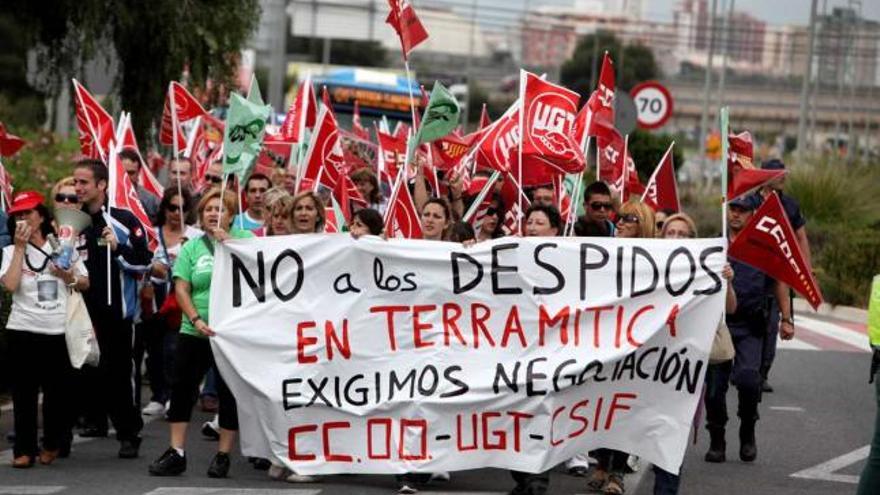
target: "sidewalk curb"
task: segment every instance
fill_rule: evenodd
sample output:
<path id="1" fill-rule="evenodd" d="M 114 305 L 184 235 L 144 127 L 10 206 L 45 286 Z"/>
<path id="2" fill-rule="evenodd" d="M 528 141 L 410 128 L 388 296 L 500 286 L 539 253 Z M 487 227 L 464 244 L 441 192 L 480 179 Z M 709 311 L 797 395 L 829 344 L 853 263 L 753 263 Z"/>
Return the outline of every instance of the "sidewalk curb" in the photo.
<path id="1" fill-rule="evenodd" d="M 860 324 L 866 324 L 867 320 L 867 310 L 853 307 L 843 306 L 835 306 L 825 303 L 821 304 L 817 311 L 813 311 L 807 301 L 799 298 L 795 298 L 793 307 L 795 311 L 795 319 L 798 313 L 805 314 L 817 314 L 821 316 L 825 316 Z"/>

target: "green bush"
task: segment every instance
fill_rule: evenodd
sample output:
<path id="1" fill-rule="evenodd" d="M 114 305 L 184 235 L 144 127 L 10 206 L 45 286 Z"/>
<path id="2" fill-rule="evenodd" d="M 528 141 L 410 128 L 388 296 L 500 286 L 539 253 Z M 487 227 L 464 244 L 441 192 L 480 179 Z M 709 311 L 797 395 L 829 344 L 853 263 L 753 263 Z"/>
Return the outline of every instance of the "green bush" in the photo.
<path id="1" fill-rule="evenodd" d="M 872 277 L 880 272 L 880 229 L 868 227 L 859 228 L 843 225 L 810 227 L 809 234 L 813 251 L 813 266 L 826 302 L 836 305 L 866 307 L 869 295 Z"/>
<path id="2" fill-rule="evenodd" d="M 3 159 L 3 164 L 12 178 L 12 182 L 16 191 L 33 190 L 48 194 L 55 182 L 64 177 L 72 175 L 73 165 L 80 153 L 78 141 L 74 134 L 66 139 L 54 134 L 41 131 L 21 131 L 14 128 L 9 131 L 24 138 L 28 143 L 14 156 Z"/>

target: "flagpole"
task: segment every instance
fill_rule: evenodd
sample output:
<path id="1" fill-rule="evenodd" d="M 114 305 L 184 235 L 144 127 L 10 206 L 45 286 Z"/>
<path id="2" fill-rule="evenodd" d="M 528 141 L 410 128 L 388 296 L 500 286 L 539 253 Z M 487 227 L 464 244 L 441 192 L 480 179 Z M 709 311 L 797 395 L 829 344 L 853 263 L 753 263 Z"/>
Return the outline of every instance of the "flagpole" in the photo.
<path id="1" fill-rule="evenodd" d="M 221 185 L 220 209 L 219 218 L 222 220 L 224 204 L 225 194 L 227 187 L 228 182 L 229 174 L 223 174 L 223 177 Z"/>
<path id="2" fill-rule="evenodd" d="M 523 140 L 525 135 L 524 124 L 524 102 L 525 96 L 524 79 L 524 71 L 520 68 L 519 95 L 519 130 L 520 134 L 518 142 L 518 179 L 517 183 L 519 194 L 517 201 L 521 204 L 524 193 L 522 185 L 523 175 Z M 522 234 L 522 220 L 524 212 L 520 206 L 517 216 L 517 232 Z"/>
<path id="3" fill-rule="evenodd" d="M 462 218 L 462 222 L 469 222 L 478 209 L 480 204 L 481 204 L 493 186 L 495 181 L 500 177 L 500 171 L 495 170 L 491 176 L 487 180 L 487 182 L 472 202 L 468 210 Z"/>
<path id="4" fill-rule="evenodd" d="M 722 107 L 719 112 L 720 118 L 722 155 L 721 158 L 721 193 L 722 215 L 722 235 L 725 241 L 728 241 L 728 231 L 727 210 L 728 196 L 727 198 L 728 179 L 729 129 L 729 107 Z M 727 249 L 727 243 L 728 242 L 724 242 L 725 250 Z"/>
<path id="5" fill-rule="evenodd" d="M 404 52 L 404 63 L 407 80 L 407 88 L 409 95 L 411 111 L 412 125 L 414 132 L 416 129 L 417 120 L 416 113 L 415 102 L 412 87 L 412 78 L 407 56 Z"/>
<path id="6" fill-rule="evenodd" d="M 628 134 L 625 135 L 624 144 L 623 159 L 622 174 L 621 197 L 621 204 L 626 203 L 626 185 L 628 178 L 628 174 L 629 172 L 627 160 L 628 150 Z"/>

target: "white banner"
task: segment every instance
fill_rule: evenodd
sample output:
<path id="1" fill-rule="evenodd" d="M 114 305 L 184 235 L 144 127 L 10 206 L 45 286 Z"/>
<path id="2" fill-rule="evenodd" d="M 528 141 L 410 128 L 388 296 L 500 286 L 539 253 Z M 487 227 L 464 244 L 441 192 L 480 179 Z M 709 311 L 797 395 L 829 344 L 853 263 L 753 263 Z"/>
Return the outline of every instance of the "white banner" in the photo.
<path id="1" fill-rule="evenodd" d="M 726 260 L 722 239 L 687 240 L 576 238 L 504 238 L 463 249 L 460 244 L 411 240 L 354 239 L 342 234 L 231 240 L 216 251 L 210 308 L 213 347 L 219 369 L 237 398 L 243 454 L 282 461 L 301 474 L 435 472 L 494 467 L 539 473 L 575 455 L 602 446 L 635 454 L 671 472 L 678 472 L 702 386 L 710 346 L 723 309 L 725 284 L 719 274 Z"/>

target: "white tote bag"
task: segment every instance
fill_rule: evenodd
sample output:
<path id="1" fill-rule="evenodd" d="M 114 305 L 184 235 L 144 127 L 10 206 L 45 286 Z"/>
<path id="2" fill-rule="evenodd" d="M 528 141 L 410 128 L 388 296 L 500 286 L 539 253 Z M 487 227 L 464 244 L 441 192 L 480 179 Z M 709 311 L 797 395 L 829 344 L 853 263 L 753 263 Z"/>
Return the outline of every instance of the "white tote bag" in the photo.
<path id="1" fill-rule="evenodd" d="M 79 369 L 85 364 L 97 366 L 100 359 L 100 352 L 90 316 L 82 296 L 78 291 L 72 290 L 68 293 L 67 306 L 67 316 L 65 334 L 69 357 L 73 367 Z"/>

